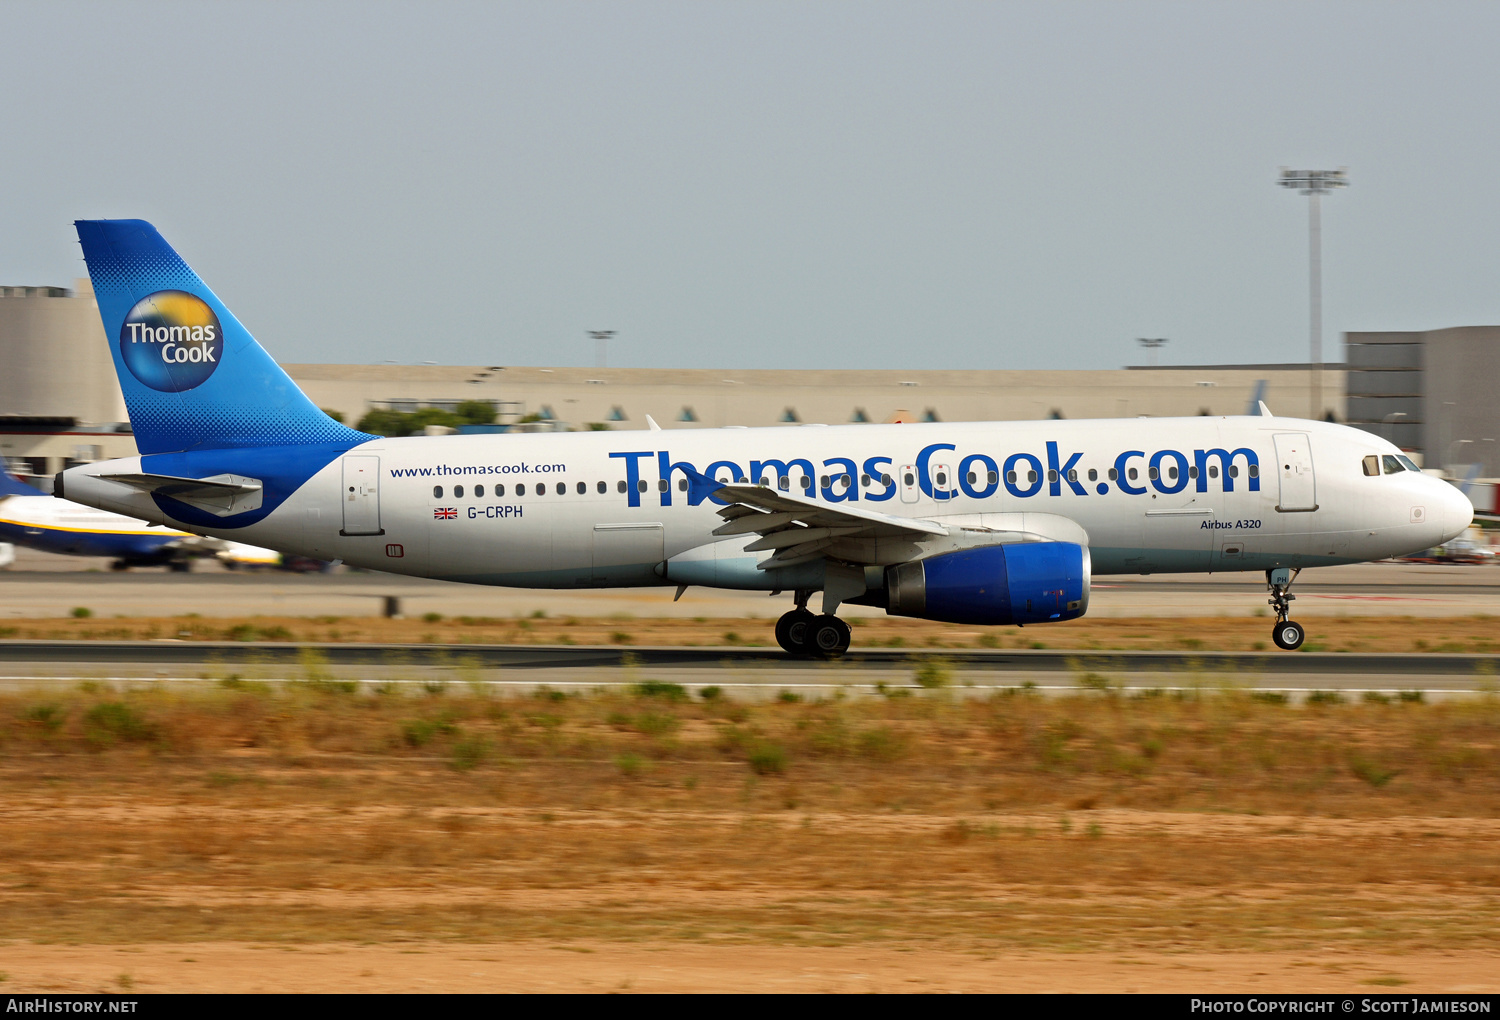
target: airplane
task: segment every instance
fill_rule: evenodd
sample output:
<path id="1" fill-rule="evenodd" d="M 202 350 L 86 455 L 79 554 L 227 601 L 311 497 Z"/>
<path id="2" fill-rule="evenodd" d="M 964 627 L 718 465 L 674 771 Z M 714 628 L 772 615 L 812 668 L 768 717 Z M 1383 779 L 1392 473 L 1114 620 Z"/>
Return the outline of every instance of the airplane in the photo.
<path id="1" fill-rule="evenodd" d="M 112 558 L 111 569 L 121 571 L 140 566 L 166 566 L 173 571 L 189 571 L 192 559 L 211 556 L 231 567 L 276 565 L 281 561 L 280 553 L 230 540 L 202 537 L 179 530 L 148 525 L 145 521 L 56 498 L 24 483 L 0 466 L 0 539 L 8 545 L 18 545 L 54 553 Z M 5 564 L 13 562 L 13 549 Z"/>
<path id="2" fill-rule="evenodd" d="M 1291 584 L 1303 568 L 1380 559 L 1441 544 L 1469 527 L 1474 507 L 1457 488 L 1423 474 L 1397 447 L 1370 433 L 1337 424 L 1273 416 L 1264 403 L 1250 416 L 659 430 L 640 431 L 385 438 L 348 428 L 315 406 L 151 224 L 140 220 L 81 220 L 76 226 L 141 455 L 75 466 L 56 475 L 55 493 L 81 503 L 191 532 L 389 572 L 486 585 L 564 589 L 693 585 L 792 594 L 793 607 L 775 623 L 776 641 L 791 655 L 837 658 L 850 646 L 850 628 L 836 613 L 845 604 L 882 607 L 890 614 L 972 625 L 1026 625 L 1073 620 L 1086 614 L 1094 575 L 1264 570 L 1275 615 L 1272 639 L 1283 650 L 1301 646 L 1305 629 L 1290 618 Z M 821 591 L 820 613 L 807 608 Z"/>

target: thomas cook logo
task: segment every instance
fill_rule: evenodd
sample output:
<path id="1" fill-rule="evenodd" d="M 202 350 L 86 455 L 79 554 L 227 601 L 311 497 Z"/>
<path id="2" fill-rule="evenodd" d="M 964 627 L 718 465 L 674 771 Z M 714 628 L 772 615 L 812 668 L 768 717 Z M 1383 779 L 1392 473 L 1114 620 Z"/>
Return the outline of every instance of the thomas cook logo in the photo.
<path id="1" fill-rule="evenodd" d="M 192 389 L 204 383 L 218 366 L 223 350 L 223 331 L 214 312 L 201 298 L 180 290 L 164 290 L 149 295 L 133 305 L 122 324 L 119 341 L 123 361 L 141 383 L 159 391 L 178 392 Z"/>

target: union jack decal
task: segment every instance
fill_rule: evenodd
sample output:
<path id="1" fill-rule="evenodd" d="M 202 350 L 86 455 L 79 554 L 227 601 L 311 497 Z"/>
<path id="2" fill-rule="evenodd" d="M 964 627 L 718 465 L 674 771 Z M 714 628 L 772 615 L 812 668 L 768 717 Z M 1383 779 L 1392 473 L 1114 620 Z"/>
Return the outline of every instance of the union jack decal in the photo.
<path id="1" fill-rule="evenodd" d="M 444 507 L 434 509 L 434 519 L 456 519 L 457 515 L 457 509 Z"/>

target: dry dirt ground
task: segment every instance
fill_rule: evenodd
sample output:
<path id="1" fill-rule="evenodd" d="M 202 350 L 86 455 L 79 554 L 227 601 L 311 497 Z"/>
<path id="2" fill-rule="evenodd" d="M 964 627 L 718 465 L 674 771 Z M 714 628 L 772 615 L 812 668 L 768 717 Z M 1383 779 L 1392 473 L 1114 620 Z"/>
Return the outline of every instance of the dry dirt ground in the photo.
<path id="1" fill-rule="evenodd" d="M 1500 700 L 1290 705 L 1232 691 L 1191 695 L 950 698 L 941 690 L 901 697 L 753 703 L 691 697 L 668 683 L 590 695 L 495 696 L 452 685 L 414 694 L 357 690 L 332 680 L 271 687 L 241 681 L 189 691 L 82 689 L 0 697 L 0 990 L 824 990 L 1497 991 L 1500 967 Z"/>
<path id="2" fill-rule="evenodd" d="M 434 613 L 422 618 L 387 620 L 377 617 L 296 616 L 276 617 L 141 617 L 34 619 L 0 625 L 0 639 L 360 642 L 445 644 L 461 649 L 464 644 L 663 645 L 721 647 L 774 645 L 772 618 L 689 618 L 616 616 L 444 617 Z M 1046 648 L 1090 650 L 1267 650 L 1270 619 L 1251 625 L 1245 617 L 1088 618 L 1048 628 L 976 628 L 891 617 L 852 617 L 854 647 Z M 1302 621 L 1308 630 L 1306 651 L 1411 652 L 1500 652 L 1500 618 L 1478 615 L 1446 618 L 1438 628 L 1428 618 L 1388 616 L 1310 617 Z"/>
<path id="3" fill-rule="evenodd" d="M 1163 953 L 1076 953 L 956 952 L 917 947 L 871 948 L 585 943 L 409 944 L 398 947 L 342 944 L 276 945 L 211 942 L 130 946 L 0 946 L 0 961 L 11 973 L 4 990 L 117 993 L 208 992 L 836 992 L 1237 993 L 1424 994 L 1480 995 L 1500 992 L 1500 954 L 1472 952 L 1427 952 L 1407 954 Z"/>

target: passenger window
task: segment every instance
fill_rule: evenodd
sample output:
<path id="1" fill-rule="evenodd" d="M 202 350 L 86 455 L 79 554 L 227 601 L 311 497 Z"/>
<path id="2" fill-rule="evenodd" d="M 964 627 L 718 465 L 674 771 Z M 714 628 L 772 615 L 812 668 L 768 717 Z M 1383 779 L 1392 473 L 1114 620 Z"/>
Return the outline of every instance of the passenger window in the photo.
<path id="1" fill-rule="evenodd" d="M 1227 469 L 1227 475 L 1231 478 L 1237 478 L 1239 473 L 1237 465 L 1230 465 Z"/>
<path id="2" fill-rule="evenodd" d="M 1115 467 L 1108 469 L 1108 477 L 1110 481 L 1116 481 L 1118 478 L 1118 471 Z"/>
<path id="3" fill-rule="evenodd" d="M 515 488 L 515 494 L 518 496 L 526 496 L 526 485 L 523 483 L 518 483 Z"/>
<path id="4" fill-rule="evenodd" d="M 915 480 L 912 473 L 909 472 L 904 474 L 903 483 L 908 486 L 913 485 Z"/>
<path id="5" fill-rule="evenodd" d="M 499 498 L 505 496 L 505 486 L 502 484 L 498 484 L 494 486 L 493 492 L 495 497 Z"/>
<path id="6" fill-rule="evenodd" d="M 1188 470 L 1190 480 L 1199 478 L 1199 471 L 1197 466 L 1190 466 Z"/>
<path id="7" fill-rule="evenodd" d="M 1134 467 L 1128 469 L 1128 478 L 1133 481 L 1138 478 L 1138 469 Z"/>
<path id="8" fill-rule="evenodd" d="M 1210 465 L 1208 468 L 1208 474 L 1210 478 L 1218 478 L 1219 474 L 1219 469 L 1217 465 Z"/>
<path id="9" fill-rule="evenodd" d="M 867 474 L 861 474 L 861 486 L 867 488 L 871 485 L 871 477 Z"/>
<path id="10" fill-rule="evenodd" d="M 623 480 L 619 480 L 617 483 L 617 491 L 622 494 L 627 492 L 627 483 Z"/>
<path id="11" fill-rule="evenodd" d="M 888 486 L 892 485 L 892 477 L 888 474 L 881 474 L 881 481 L 883 486 Z"/>
<path id="12" fill-rule="evenodd" d="M 1367 455 L 1362 460 L 1362 468 L 1364 476 L 1377 476 L 1381 473 L 1380 460 L 1379 456 L 1375 455 Z"/>
<path id="13" fill-rule="evenodd" d="M 687 491 L 688 487 L 688 482 L 686 478 L 678 479 L 678 491 Z"/>
<path id="14" fill-rule="evenodd" d="M 562 482 L 558 482 L 555 487 L 556 495 L 564 495 L 566 492 L 566 484 Z"/>
<path id="15" fill-rule="evenodd" d="M 1097 481 L 1097 477 L 1098 477 L 1096 469 L 1088 469 L 1088 480 L 1091 482 Z"/>
<path id="16" fill-rule="evenodd" d="M 658 491 L 664 492 L 668 490 L 668 483 L 667 479 L 658 479 Z"/>
<path id="17" fill-rule="evenodd" d="M 1006 474 L 1006 480 L 1008 484 L 1015 484 L 1017 479 L 1017 475 L 1015 471 L 1008 471 Z"/>
<path id="18" fill-rule="evenodd" d="M 1178 478 L 1179 470 L 1175 465 L 1168 468 L 1168 476 L 1170 480 L 1175 480 Z"/>
<path id="19" fill-rule="evenodd" d="M 1258 477 L 1259 471 L 1258 464 L 1252 464 L 1249 465 L 1249 476 L 1253 478 Z"/>
<path id="20" fill-rule="evenodd" d="M 454 498 L 462 498 L 464 495 L 464 486 L 460 485 L 456 485 L 454 488 Z"/>
<path id="21" fill-rule="evenodd" d="M 947 484 L 946 473 L 939 472 L 936 477 L 937 485 L 944 488 Z"/>
<path id="22" fill-rule="evenodd" d="M 535 490 L 534 494 L 538 496 L 546 495 L 547 491 L 547 487 L 546 483 L 535 483 Z"/>
<path id="23" fill-rule="evenodd" d="M 1035 483 L 1037 480 L 1037 472 L 1033 470 L 1028 471 L 1028 483 Z"/>
<path id="24" fill-rule="evenodd" d="M 1077 482 L 1078 478 L 1078 474 L 1076 469 L 1070 469 L 1068 472 L 1068 482 Z"/>
<path id="25" fill-rule="evenodd" d="M 637 489 L 639 493 L 645 493 L 648 487 L 647 482 L 643 479 L 638 479 L 637 484 Z"/>
<path id="26" fill-rule="evenodd" d="M 482 498 L 485 493 L 485 489 L 484 485 L 480 484 L 474 487 L 474 494 L 476 498 Z"/>
<path id="27" fill-rule="evenodd" d="M 1148 475 L 1150 479 L 1155 480 L 1159 479 L 1159 469 L 1156 467 L 1150 467 L 1148 470 Z"/>
<path id="28" fill-rule="evenodd" d="M 790 480 L 788 476 L 780 476 L 778 479 L 778 487 L 783 490 L 789 489 L 790 484 Z"/>
<path id="29" fill-rule="evenodd" d="M 998 483 L 998 475 L 996 471 L 989 471 L 987 474 L 987 484 L 994 485 Z"/>
<path id="30" fill-rule="evenodd" d="M 580 495 L 586 494 L 587 490 L 587 482 L 579 481 L 576 486 L 577 492 Z"/>
<path id="31" fill-rule="evenodd" d="M 444 490 L 443 486 L 434 486 L 433 491 L 433 497 L 439 499 L 443 498 Z"/>
<path id="32" fill-rule="evenodd" d="M 812 488 L 812 479 L 808 476 L 800 476 L 800 485 L 805 490 Z"/>
<path id="33" fill-rule="evenodd" d="M 601 480 L 597 484 L 597 492 L 600 494 L 607 494 L 608 487 L 606 482 Z"/>
<path id="34" fill-rule="evenodd" d="M 1058 478 L 1056 469 L 1049 469 L 1048 474 L 1048 481 L 1053 483 L 1057 482 Z"/>

